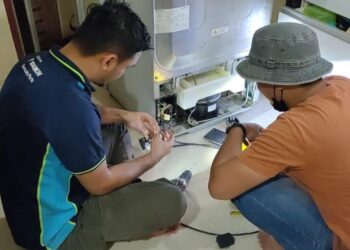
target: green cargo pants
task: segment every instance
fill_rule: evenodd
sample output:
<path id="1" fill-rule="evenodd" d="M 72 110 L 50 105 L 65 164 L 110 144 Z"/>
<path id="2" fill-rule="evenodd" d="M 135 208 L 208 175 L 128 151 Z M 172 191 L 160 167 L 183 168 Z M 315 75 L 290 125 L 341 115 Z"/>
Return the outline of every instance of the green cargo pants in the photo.
<path id="1" fill-rule="evenodd" d="M 102 250 L 111 248 L 115 242 L 137 240 L 149 237 L 153 232 L 170 227 L 178 223 L 180 219 L 184 214 L 186 209 L 186 201 L 180 189 L 169 181 L 165 179 L 149 182 L 134 182 L 128 185 L 103 196 L 91 196 L 85 202 L 77 217 L 77 223 L 73 231 L 59 248 L 61 250 Z M 126 128 L 122 124 L 117 126 L 105 127 L 102 132 L 104 142 L 107 154 L 107 163 L 111 165 L 124 161 L 133 157 L 131 149 L 131 141 L 130 136 Z"/>

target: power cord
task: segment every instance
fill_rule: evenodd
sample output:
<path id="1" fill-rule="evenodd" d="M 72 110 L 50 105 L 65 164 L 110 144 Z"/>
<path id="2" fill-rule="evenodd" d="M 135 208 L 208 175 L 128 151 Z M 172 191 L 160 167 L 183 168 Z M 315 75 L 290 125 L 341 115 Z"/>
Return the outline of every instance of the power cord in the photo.
<path id="1" fill-rule="evenodd" d="M 259 233 L 259 231 L 248 232 L 244 233 L 238 233 L 234 234 L 230 233 L 220 234 L 207 231 L 192 227 L 183 223 L 181 223 L 182 226 L 197 232 L 209 235 L 216 236 L 216 241 L 219 247 L 222 248 L 226 248 L 234 244 L 235 242 L 235 238 L 233 237 L 244 236 L 253 235 Z M 173 148 L 177 147 L 192 146 L 199 146 L 213 148 L 217 149 L 219 148 L 208 144 L 195 143 L 191 143 L 183 142 L 175 140 L 176 145 L 173 146 Z M 144 138 L 139 139 L 142 148 L 144 149 L 150 146 L 150 142 Z"/>
<path id="2" fill-rule="evenodd" d="M 183 223 L 181 223 L 181 226 L 195 231 L 201 233 L 209 235 L 216 236 L 216 241 L 219 247 L 222 248 L 226 248 L 234 244 L 235 243 L 235 239 L 234 237 L 242 236 L 253 235 L 259 233 L 259 231 L 256 231 L 244 233 L 239 233 L 235 234 L 229 233 L 221 234 L 210 232 L 196 228 L 190 226 Z"/>
<path id="3" fill-rule="evenodd" d="M 174 142 L 178 144 L 174 145 L 173 144 L 173 148 L 176 148 L 190 146 L 197 146 L 210 148 L 219 149 L 219 147 L 214 146 L 207 144 L 196 143 L 192 143 L 182 142 L 175 140 Z M 140 147 L 141 145 L 142 150 L 150 149 L 151 145 L 151 144 L 150 140 L 144 137 L 139 139 Z"/>
<path id="4" fill-rule="evenodd" d="M 196 120 L 192 118 L 193 113 L 196 111 L 196 108 L 193 108 L 189 115 L 187 119 L 187 123 L 192 126 L 197 126 L 199 124 L 211 121 L 219 118 L 223 116 L 224 115 L 218 115 L 217 117 L 201 120 Z"/>
<path id="5" fill-rule="evenodd" d="M 176 145 L 174 145 L 173 148 L 179 147 L 192 146 L 198 146 L 212 148 L 219 149 L 219 147 L 216 147 L 209 144 L 193 143 L 182 142 L 180 141 L 175 140 L 174 142 L 178 144 Z"/>
<path id="6" fill-rule="evenodd" d="M 200 233 L 208 235 L 216 236 L 216 241 L 219 247 L 222 248 L 226 248 L 232 245 L 234 245 L 235 241 L 235 237 L 253 235 L 259 233 L 259 231 L 255 231 L 242 233 L 238 233 L 232 234 L 234 233 L 228 233 L 222 234 L 211 232 L 193 227 L 183 223 L 181 223 L 181 226 L 197 232 Z M 183 142 L 175 140 L 176 145 L 172 146 L 174 147 L 195 146 L 199 146 L 213 148 L 217 149 L 219 148 L 208 144 L 195 143 L 191 143 Z"/>
<path id="7" fill-rule="evenodd" d="M 183 223 L 181 223 L 181 227 L 182 226 L 186 228 L 190 229 L 197 232 L 209 235 L 217 236 L 222 235 L 224 234 L 215 233 L 211 232 L 196 228 L 190 226 Z M 254 235 L 259 233 L 259 231 L 251 231 L 253 232 L 238 233 L 234 234 L 230 233 L 230 235 L 236 237 L 245 236 Z"/>
<path id="8" fill-rule="evenodd" d="M 238 233 L 234 234 L 230 233 L 220 234 L 207 231 L 192 227 L 183 223 L 181 223 L 182 226 L 189 229 L 193 230 L 197 232 L 209 235 L 216 236 L 216 241 L 219 247 L 222 248 L 226 248 L 234 244 L 235 243 L 235 239 L 234 237 L 251 235 L 259 233 L 259 231 L 248 232 L 244 233 Z M 173 146 L 173 148 L 177 147 L 192 146 L 199 146 L 213 148 L 217 149 L 219 148 L 208 144 L 195 143 L 191 143 L 183 142 L 175 140 L 176 145 Z M 142 138 L 139 140 L 142 148 L 144 149 L 148 147 L 150 147 L 150 142 L 146 138 Z"/>

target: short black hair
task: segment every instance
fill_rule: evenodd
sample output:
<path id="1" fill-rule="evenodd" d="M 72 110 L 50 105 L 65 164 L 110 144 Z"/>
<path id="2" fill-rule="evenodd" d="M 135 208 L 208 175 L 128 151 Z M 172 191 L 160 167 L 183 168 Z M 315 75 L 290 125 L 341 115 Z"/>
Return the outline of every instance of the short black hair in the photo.
<path id="1" fill-rule="evenodd" d="M 87 16 L 72 38 L 73 42 L 78 45 L 83 55 L 89 56 L 104 52 L 110 52 L 115 53 L 123 59 L 129 58 L 138 52 L 140 52 L 151 49 L 151 37 L 145 25 L 136 13 L 131 9 L 127 3 L 117 0 L 107 0 L 102 4 L 93 4 L 89 6 Z"/>

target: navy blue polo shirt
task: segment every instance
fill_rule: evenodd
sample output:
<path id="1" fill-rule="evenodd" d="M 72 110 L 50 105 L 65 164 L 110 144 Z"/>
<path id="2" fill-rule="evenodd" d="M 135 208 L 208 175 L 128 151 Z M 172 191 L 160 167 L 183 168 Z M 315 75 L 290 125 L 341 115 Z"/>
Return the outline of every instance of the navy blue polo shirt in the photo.
<path id="1" fill-rule="evenodd" d="M 57 249 L 60 245 L 72 231 L 75 225 L 75 219 L 81 205 L 89 195 L 74 176 L 94 170 L 105 160 L 105 151 L 102 143 L 100 126 L 101 122 L 99 112 L 91 100 L 91 93 L 93 89 L 88 80 L 75 64 L 59 52 L 56 47 L 48 51 L 28 56 L 16 64 L 6 79 L 0 94 L 0 191 L 5 214 L 15 241 L 18 245 L 27 249 Z"/>

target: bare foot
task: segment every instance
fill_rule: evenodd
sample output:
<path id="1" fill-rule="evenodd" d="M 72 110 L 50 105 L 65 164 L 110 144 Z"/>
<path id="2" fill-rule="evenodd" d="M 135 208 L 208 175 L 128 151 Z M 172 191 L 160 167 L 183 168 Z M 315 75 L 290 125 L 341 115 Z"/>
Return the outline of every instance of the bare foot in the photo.
<path id="1" fill-rule="evenodd" d="M 258 236 L 259 241 L 260 245 L 263 250 L 283 250 L 283 249 L 278 243 L 272 236 L 268 234 L 261 230 Z"/>

